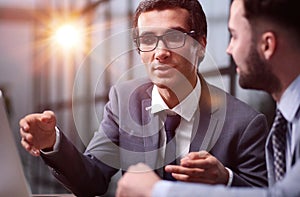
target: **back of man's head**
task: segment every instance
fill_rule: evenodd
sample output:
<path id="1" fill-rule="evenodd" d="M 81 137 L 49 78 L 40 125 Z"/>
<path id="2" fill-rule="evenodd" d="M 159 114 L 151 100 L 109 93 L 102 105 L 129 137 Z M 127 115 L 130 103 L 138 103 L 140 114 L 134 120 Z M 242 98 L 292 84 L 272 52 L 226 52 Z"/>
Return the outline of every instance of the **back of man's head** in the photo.
<path id="1" fill-rule="evenodd" d="M 261 20 L 265 20 L 277 25 L 289 31 L 293 32 L 294 36 L 297 37 L 298 42 L 300 45 L 300 21 L 299 23 L 300 15 L 300 0 L 242 0 L 244 3 L 245 12 L 245 16 L 255 28 L 255 24 Z"/>

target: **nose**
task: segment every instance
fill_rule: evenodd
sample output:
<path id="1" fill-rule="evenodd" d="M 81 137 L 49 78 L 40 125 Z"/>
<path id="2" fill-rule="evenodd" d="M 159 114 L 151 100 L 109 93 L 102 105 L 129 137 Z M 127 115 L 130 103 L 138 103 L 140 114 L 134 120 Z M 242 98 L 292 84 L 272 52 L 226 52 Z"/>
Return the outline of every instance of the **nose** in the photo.
<path id="1" fill-rule="evenodd" d="M 159 60 L 160 61 L 166 60 L 171 54 L 170 50 L 167 49 L 169 48 L 167 48 L 162 40 L 161 39 L 158 43 L 158 44 L 155 50 L 155 59 Z"/>
<path id="2" fill-rule="evenodd" d="M 228 47 L 227 45 L 226 53 L 230 55 L 232 54 L 232 49 L 231 42 L 229 42 Z"/>
<path id="3" fill-rule="evenodd" d="M 155 48 L 162 49 L 167 49 L 165 42 L 163 38 L 161 38 L 158 40 L 157 47 Z"/>

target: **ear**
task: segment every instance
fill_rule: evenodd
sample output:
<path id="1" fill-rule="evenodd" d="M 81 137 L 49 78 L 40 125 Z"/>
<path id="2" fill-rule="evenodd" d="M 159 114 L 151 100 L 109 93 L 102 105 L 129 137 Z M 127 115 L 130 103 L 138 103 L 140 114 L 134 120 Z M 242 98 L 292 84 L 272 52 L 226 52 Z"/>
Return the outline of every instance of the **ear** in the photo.
<path id="1" fill-rule="evenodd" d="M 205 36 L 201 36 L 203 37 L 200 37 L 198 41 L 200 44 L 200 46 L 198 43 L 197 54 L 199 56 L 200 58 L 202 62 L 203 57 L 204 58 L 206 46 L 207 44 L 207 40 Z"/>
<path id="2" fill-rule="evenodd" d="M 207 43 L 207 39 L 206 36 L 201 36 L 198 41 L 204 49 L 205 48 L 206 48 Z"/>
<path id="3" fill-rule="evenodd" d="M 264 32 L 261 38 L 261 44 L 260 48 L 263 56 L 266 60 L 269 60 L 272 56 L 274 53 L 276 49 L 276 37 L 274 33 L 272 32 Z"/>

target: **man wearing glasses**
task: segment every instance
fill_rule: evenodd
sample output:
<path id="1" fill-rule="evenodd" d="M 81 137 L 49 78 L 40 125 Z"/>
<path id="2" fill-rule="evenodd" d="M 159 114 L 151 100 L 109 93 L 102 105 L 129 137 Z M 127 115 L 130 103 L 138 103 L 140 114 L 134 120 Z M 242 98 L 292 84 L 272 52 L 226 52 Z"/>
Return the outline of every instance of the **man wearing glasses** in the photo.
<path id="1" fill-rule="evenodd" d="M 99 130 L 93 137 L 84 154 L 80 153 L 67 139 L 63 133 L 56 128 L 56 120 L 53 112 L 47 111 L 42 114 L 36 114 L 28 115 L 20 121 L 21 142 L 24 148 L 33 155 L 37 156 L 41 155 L 43 159 L 53 170 L 53 174 L 69 189 L 77 196 L 90 196 L 101 195 L 106 192 L 111 178 L 119 169 L 126 171 L 130 165 L 143 162 L 149 165 L 161 177 L 165 179 L 182 181 L 240 186 L 266 186 L 267 181 L 264 148 L 267 132 L 267 125 L 265 117 L 223 91 L 207 83 L 197 71 L 198 64 L 202 61 L 205 52 L 207 32 L 206 18 L 201 6 L 197 0 L 144 0 L 139 4 L 134 17 L 134 29 L 133 36 L 142 61 L 146 68 L 149 78 L 130 81 L 112 87 L 109 96 L 109 101 L 105 107 L 104 114 Z"/>

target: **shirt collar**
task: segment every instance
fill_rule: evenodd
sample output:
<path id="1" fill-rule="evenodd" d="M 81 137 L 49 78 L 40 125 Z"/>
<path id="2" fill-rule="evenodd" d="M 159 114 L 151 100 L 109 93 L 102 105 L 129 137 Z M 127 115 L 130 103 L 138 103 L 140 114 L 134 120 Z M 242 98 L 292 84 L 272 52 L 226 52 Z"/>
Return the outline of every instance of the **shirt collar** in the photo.
<path id="1" fill-rule="evenodd" d="M 199 104 L 199 101 L 201 93 L 201 83 L 199 77 L 197 77 L 197 82 L 195 87 L 193 90 L 185 99 L 172 109 L 169 109 L 169 108 L 162 98 L 158 91 L 158 89 L 156 85 L 155 84 L 152 90 L 152 97 L 151 106 L 147 109 L 151 109 L 151 114 L 157 113 L 161 111 L 169 111 L 174 112 L 182 117 L 186 120 L 189 121 L 192 119 L 193 115 L 197 109 Z"/>
<path id="2" fill-rule="evenodd" d="M 300 84 L 300 74 L 288 87 L 284 92 L 277 106 L 278 106 L 278 108 L 281 112 L 285 118 L 288 122 L 292 122 L 296 115 L 298 110 L 300 110 L 300 90 L 299 92 Z"/>

